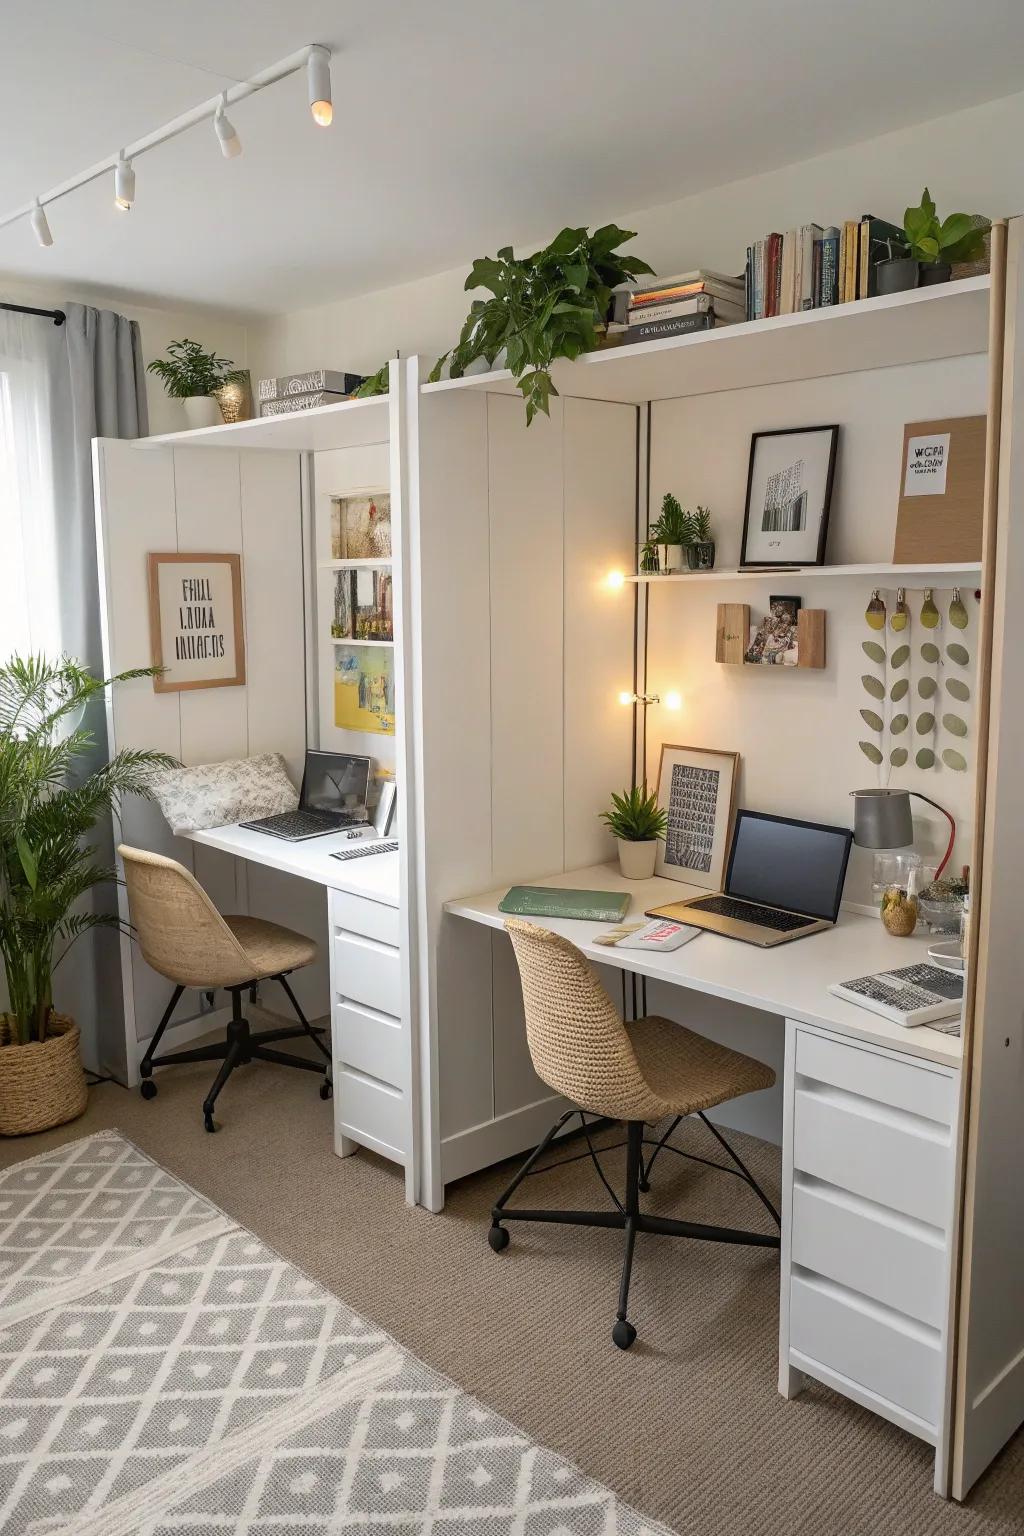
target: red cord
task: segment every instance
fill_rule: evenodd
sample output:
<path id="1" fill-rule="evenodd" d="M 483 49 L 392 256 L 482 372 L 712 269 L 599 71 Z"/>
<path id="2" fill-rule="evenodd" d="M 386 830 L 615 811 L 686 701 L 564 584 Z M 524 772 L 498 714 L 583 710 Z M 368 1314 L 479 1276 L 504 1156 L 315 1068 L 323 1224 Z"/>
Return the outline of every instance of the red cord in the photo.
<path id="1" fill-rule="evenodd" d="M 948 820 L 950 827 L 950 834 L 948 844 L 944 855 L 936 871 L 935 880 L 939 879 L 948 863 L 951 856 L 955 840 L 956 830 L 954 819 L 949 812 L 928 797 L 917 791 L 908 791 L 913 796 L 922 800 L 940 812 Z"/>

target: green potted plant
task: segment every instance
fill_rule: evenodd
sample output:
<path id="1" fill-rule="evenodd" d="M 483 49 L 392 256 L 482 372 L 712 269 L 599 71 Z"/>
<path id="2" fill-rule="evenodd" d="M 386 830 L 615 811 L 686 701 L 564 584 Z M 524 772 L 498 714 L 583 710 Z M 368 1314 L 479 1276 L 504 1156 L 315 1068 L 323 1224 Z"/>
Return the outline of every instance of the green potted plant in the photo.
<path id="1" fill-rule="evenodd" d="M 528 425 L 539 410 L 548 415 L 550 396 L 558 394 L 550 370 L 556 358 L 574 359 L 597 346 L 611 306 L 613 288 L 654 270 L 642 259 L 621 254 L 616 248 L 636 235 L 609 223 L 590 234 L 586 228 L 564 228 L 548 246 L 518 260 L 509 246 L 499 250 L 495 257 L 476 259 L 465 283 L 466 291 L 484 287 L 492 297 L 474 300 L 456 346 L 437 360 L 429 379 L 438 382 L 446 364 L 451 378 L 462 376 L 470 365 L 483 358 L 490 368 L 501 353 L 524 398 Z"/>
<path id="2" fill-rule="evenodd" d="M 933 200 L 926 186 L 919 206 L 905 209 L 902 241 L 890 240 L 882 242 L 889 253 L 877 265 L 878 294 L 893 293 L 949 280 L 953 263 L 979 260 L 984 254 L 986 236 L 990 228 L 990 221 L 982 216 L 960 213 L 950 214 L 940 223 Z"/>
<path id="3" fill-rule="evenodd" d="M 601 818 L 618 841 L 620 871 L 625 878 L 639 880 L 652 878 L 655 869 L 658 840 L 664 837 L 667 826 L 667 813 L 659 807 L 656 792 L 648 793 L 646 783 L 611 795 L 612 808 L 601 813 Z"/>
<path id="4" fill-rule="evenodd" d="M 204 349 L 201 344 L 187 339 L 168 343 L 166 357 L 152 360 L 147 369 L 161 378 L 168 396 L 183 401 L 187 421 L 191 428 L 219 425 L 223 419 L 220 405 L 214 392 L 227 381 L 235 370 L 232 362 Z"/>
<path id="5" fill-rule="evenodd" d="M 670 492 L 666 492 L 663 498 L 659 516 L 648 532 L 648 538 L 662 549 L 661 570 L 667 573 L 682 570 L 684 562 L 683 550 L 688 541 L 690 528 L 689 514 L 683 510 L 677 498 Z"/>
<path id="6" fill-rule="evenodd" d="M 649 539 L 641 545 L 639 564 L 639 571 L 644 574 L 659 573 L 660 567 L 658 549 L 656 543 Z"/>
<path id="7" fill-rule="evenodd" d="M 713 569 L 715 560 L 715 544 L 711 536 L 711 517 L 710 510 L 699 505 L 695 512 L 687 513 L 687 537 L 685 541 L 685 550 L 687 566 L 691 571 L 704 571 Z"/>
<path id="8" fill-rule="evenodd" d="M 98 864 L 88 838 L 98 818 L 109 812 L 125 792 L 148 795 L 147 778 L 152 769 L 174 764 L 165 754 L 124 750 L 91 772 L 83 772 L 83 762 L 93 751 L 93 735 L 81 722 L 87 705 L 100 699 L 108 685 L 65 656 L 58 661 L 14 656 L 0 670 L 0 945 L 10 1009 L 0 1015 L 0 1134 L 11 1135 L 39 1131 L 75 1118 L 86 1108 L 86 1087 L 79 1051 L 79 1030 L 72 1017 L 54 1007 L 54 974 L 73 942 L 94 926 L 120 926 L 118 916 L 81 905 L 95 886 L 116 879 L 115 872 Z M 152 675 L 152 669 L 142 669 L 108 680 L 114 682 Z"/>

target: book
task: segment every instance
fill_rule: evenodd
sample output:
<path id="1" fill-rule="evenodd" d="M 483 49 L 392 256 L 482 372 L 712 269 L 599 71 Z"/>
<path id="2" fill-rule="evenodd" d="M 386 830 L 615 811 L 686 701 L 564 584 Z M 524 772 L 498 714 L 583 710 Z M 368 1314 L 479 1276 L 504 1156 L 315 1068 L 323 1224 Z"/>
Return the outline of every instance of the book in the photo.
<path id="1" fill-rule="evenodd" d="M 782 270 L 783 236 L 776 231 L 768 236 L 768 268 L 766 280 L 766 291 L 765 314 L 769 316 L 776 316 L 781 313 L 780 304 L 782 284 Z"/>
<path id="2" fill-rule="evenodd" d="M 864 976 L 829 986 L 828 990 L 836 996 L 877 1013 L 904 1027 L 912 1027 L 959 1015 L 963 1006 L 964 974 L 951 972 L 929 963 L 916 963 L 887 972 Z"/>
<path id="3" fill-rule="evenodd" d="M 857 295 L 859 231 L 859 223 L 855 221 L 844 221 L 841 232 L 839 258 L 839 303 L 851 302 Z"/>
<path id="4" fill-rule="evenodd" d="M 877 296 L 877 263 L 888 255 L 887 241 L 898 242 L 903 248 L 906 238 L 901 227 L 877 218 L 870 214 L 863 214 L 860 223 L 858 293 L 859 299 Z"/>
<path id="5" fill-rule="evenodd" d="M 780 290 L 777 313 L 788 314 L 793 312 L 796 306 L 795 299 L 797 279 L 796 265 L 799 235 L 797 229 L 789 229 L 783 237 L 782 246 Z"/>
<path id="6" fill-rule="evenodd" d="M 716 316 L 711 312 L 707 313 L 642 323 L 630 327 L 626 339 L 630 343 L 674 336 L 716 328 Z"/>
<path id="7" fill-rule="evenodd" d="M 320 406 L 341 403 L 347 396 L 340 393 L 320 390 L 315 392 L 296 394 L 290 394 L 281 398 L 260 401 L 260 417 L 271 417 L 313 409 Z"/>
<path id="8" fill-rule="evenodd" d="M 574 919 L 595 922 L 620 922 L 629 908 L 631 899 L 629 893 L 536 886 L 512 886 L 499 904 L 499 911 L 511 915 Z"/>
<path id="9" fill-rule="evenodd" d="M 822 227 L 814 223 L 809 223 L 802 226 L 800 232 L 800 245 L 796 289 L 796 310 L 807 310 L 815 308 L 818 302 L 816 295 L 817 291 L 815 279 L 815 251 L 822 237 Z"/>
<path id="10" fill-rule="evenodd" d="M 666 953 L 674 951 L 697 936 L 704 930 L 688 925 L 660 919 L 655 919 L 617 940 L 614 947 L 622 949 L 643 950 Z"/>
<path id="11" fill-rule="evenodd" d="M 816 307 L 828 307 L 838 303 L 838 281 L 840 230 L 836 225 L 823 229 L 820 240 L 815 243 L 819 251 L 819 267 L 816 303 Z"/>
<path id="12" fill-rule="evenodd" d="M 743 275 L 731 276 L 704 269 L 697 269 L 690 272 L 652 280 L 631 290 L 633 300 L 680 289 L 694 289 L 727 293 L 741 294 L 744 282 Z"/>
<path id="13" fill-rule="evenodd" d="M 690 298 L 638 310 L 631 310 L 627 324 L 629 331 L 640 325 L 663 319 L 671 319 L 694 314 L 713 313 L 721 320 L 740 321 L 745 320 L 745 306 L 705 294 L 698 294 Z"/>
<path id="14" fill-rule="evenodd" d="M 324 391 L 345 396 L 355 391 L 364 381 L 363 376 L 327 369 L 317 369 L 296 375 L 259 379 L 257 393 L 259 401 L 274 400 L 290 395 L 307 394 Z"/>

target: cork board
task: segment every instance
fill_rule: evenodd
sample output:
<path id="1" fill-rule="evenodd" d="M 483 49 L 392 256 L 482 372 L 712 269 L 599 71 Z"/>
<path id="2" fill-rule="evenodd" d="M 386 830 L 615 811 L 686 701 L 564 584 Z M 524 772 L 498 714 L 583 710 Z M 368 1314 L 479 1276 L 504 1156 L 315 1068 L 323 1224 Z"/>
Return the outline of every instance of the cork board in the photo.
<path id="1" fill-rule="evenodd" d="M 905 425 L 899 488 L 899 499 L 893 563 L 980 562 L 982 535 L 982 510 L 985 464 L 986 419 L 983 415 L 912 423 Z"/>

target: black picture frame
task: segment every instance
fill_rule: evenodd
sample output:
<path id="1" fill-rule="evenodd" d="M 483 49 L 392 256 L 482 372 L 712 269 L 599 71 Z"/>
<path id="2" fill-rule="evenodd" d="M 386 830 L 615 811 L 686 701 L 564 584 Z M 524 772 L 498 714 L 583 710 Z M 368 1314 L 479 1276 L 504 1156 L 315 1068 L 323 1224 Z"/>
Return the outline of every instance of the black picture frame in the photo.
<path id="1" fill-rule="evenodd" d="M 824 565 L 839 435 L 839 424 L 828 424 L 777 429 L 752 433 L 749 456 L 740 564 L 740 570 L 761 569 L 794 569 Z M 828 457 L 823 502 L 821 509 L 814 560 L 787 558 L 772 560 L 747 558 L 748 538 L 750 530 L 751 500 L 759 442 L 763 439 L 810 434 L 829 434 Z"/>

